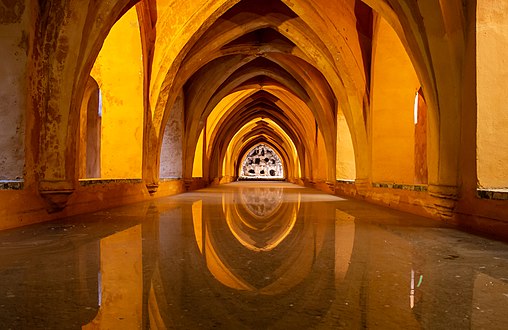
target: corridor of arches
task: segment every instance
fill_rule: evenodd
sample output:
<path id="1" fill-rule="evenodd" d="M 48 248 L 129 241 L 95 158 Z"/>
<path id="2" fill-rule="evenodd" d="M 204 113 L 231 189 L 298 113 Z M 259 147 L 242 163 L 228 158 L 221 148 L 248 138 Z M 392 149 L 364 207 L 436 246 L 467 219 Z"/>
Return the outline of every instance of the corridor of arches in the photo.
<path id="1" fill-rule="evenodd" d="M 286 181 L 322 190 L 327 193 L 353 197 L 489 233 L 507 236 L 508 149 L 504 143 L 508 118 L 504 106 L 504 83 L 507 71 L 501 55 L 508 47 L 504 3 L 492 7 L 487 0 L 418 3 L 408 0 L 300 0 L 296 1 L 228 0 L 178 2 L 173 0 L 55 1 L 36 2 L 19 0 L 1 4 L 2 89 L 0 181 L 1 230 L 234 181 L 240 177 L 248 153 L 261 146 L 267 146 L 280 161 L 276 166 Z M 251 164 L 250 172 L 261 173 L 260 164 Z"/>
<path id="2" fill-rule="evenodd" d="M 284 180 L 339 195 L 349 196 L 500 236 L 507 228 L 508 149 L 505 144 L 507 117 L 502 86 L 507 72 L 500 55 L 508 48 L 507 21 L 501 14 L 508 5 L 504 1 L 493 7 L 487 0 L 414 3 L 406 0 L 315 0 L 283 1 L 226 0 L 178 2 L 172 0 L 62 1 L 38 2 L 13 1 L 2 5 L 2 98 L 0 146 L 1 214 L 0 228 L 4 229 L 188 191 L 214 184 L 233 182 L 240 176 L 247 153 L 264 144 L 277 155 Z"/>
<path id="3" fill-rule="evenodd" d="M 26 288 L 18 273 L 18 260 L 33 260 L 19 252 L 30 245 L 46 244 L 47 252 L 69 241 L 73 245 L 71 262 L 85 279 L 80 289 L 101 281 L 86 272 L 110 272 L 97 260 L 110 259 L 120 250 L 144 264 L 134 266 L 139 276 L 129 278 L 142 288 L 131 292 L 144 326 L 168 325 L 170 289 L 163 289 L 166 274 L 183 252 L 192 254 L 194 264 L 176 265 L 184 273 L 193 265 L 211 276 L 190 284 L 202 289 L 214 278 L 229 289 L 248 292 L 250 308 L 258 301 L 254 294 L 283 294 L 284 302 L 294 304 L 287 288 L 298 287 L 301 294 L 321 289 L 327 306 L 310 299 L 298 311 L 331 311 L 323 326 L 333 325 L 334 312 L 344 316 L 336 301 L 352 293 L 340 282 L 349 276 L 375 276 L 375 265 L 360 261 L 345 268 L 344 248 L 361 261 L 382 246 L 383 231 L 354 232 L 354 222 L 390 227 L 388 236 L 401 244 L 394 254 L 414 267 L 401 266 L 404 274 L 412 274 L 410 316 L 401 316 L 406 327 L 444 326 L 435 320 L 421 323 L 420 315 L 438 313 L 429 303 L 416 312 L 418 276 L 431 272 L 440 256 L 449 261 L 491 245 L 499 249 L 486 257 L 500 261 L 480 271 L 471 267 L 474 257 L 461 266 L 467 277 L 466 304 L 454 311 L 477 319 L 467 325 L 485 326 L 472 306 L 488 300 L 489 293 L 476 289 L 491 281 L 499 292 L 506 289 L 506 278 L 500 278 L 499 269 L 506 269 L 506 245 L 461 232 L 456 228 L 508 240 L 508 114 L 505 97 L 508 68 L 504 54 L 508 51 L 508 2 L 483 0 L 191 0 L 50 0 L 46 1 L 0 0 L 0 237 L 0 267 L 6 294 L 0 301 L 10 308 L 9 326 L 15 325 L 18 306 L 4 300 L 19 293 L 33 299 L 33 291 L 9 287 L 9 279 Z M 248 274 L 225 248 L 230 244 L 261 255 L 285 244 L 299 248 L 302 255 L 285 254 L 272 275 Z M 414 230 L 430 241 L 452 239 L 440 246 L 433 262 L 422 262 Z M 94 308 L 74 313 L 88 322 L 101 304 L 102 294 L 83 289 L 72 293 L 93 302 Z M 173 255 L 159 246 L 158 235 L 178 235 L 182 246 L 170 245 Z M 343 327 L 379 321 L 353 313 Z M 66 233 L 89 215 L 94 232 L 88 233 L 86 220 L 76 237 Z M 293 261 L 307 267 L 283 280 L 274 280 L 275 274 L 291 274 Z M 444 253 L 463 240 L 476 241 L 457 253 Z M 251 327 L 298 326 L 296 323 L 253 323 Z M 180 225 L 167 224 L 177 208 Z M 323 212 L 323 227 L 309 229 Z M 320 267 L 328 268 L 330 279 L 318 276 Z M 352 295 L 363 307 L 369 305 L 364 296 Z M 227 192 L 243 188 L 244 194 L 235 197 Z M 114 246 L 125 243 L 133 249 L 124 251 Z M 181 326 L 199 327 L 188 319 Z M 180 302 L 191 302 L 180 290 Z M 229 233 L 222 243 L 218 233 Z M 210 312 L 203 304 L 199 313 Z M 369 241 L 367 249 L 356 246 Z M 48 238 L 43 230 L 55 231 Z M 455 268 L 447 261 L 447 272 Z"/>

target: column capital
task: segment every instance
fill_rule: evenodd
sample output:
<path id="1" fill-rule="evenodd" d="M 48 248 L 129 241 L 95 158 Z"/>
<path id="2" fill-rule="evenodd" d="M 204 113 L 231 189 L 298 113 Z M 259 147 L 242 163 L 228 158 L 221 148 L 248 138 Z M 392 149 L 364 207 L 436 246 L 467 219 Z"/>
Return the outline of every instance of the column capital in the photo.
<path id="1" fill-rule="evenodd" d="M 155 194 L 157 192 L 159 185 L 159 183 L 158 183 L 152 182 L 154 183 L 146 183 L 146 186 L 149 193 L 151 195 Z"/>

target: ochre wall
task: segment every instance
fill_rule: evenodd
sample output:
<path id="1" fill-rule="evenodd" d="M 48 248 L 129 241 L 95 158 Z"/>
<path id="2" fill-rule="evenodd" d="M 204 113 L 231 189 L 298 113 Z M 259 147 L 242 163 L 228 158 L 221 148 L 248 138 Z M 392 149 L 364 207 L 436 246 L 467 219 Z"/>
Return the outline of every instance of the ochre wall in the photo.
<path id="1" fill-rule="evenodd" d="M 98 83 L 101 91 L 102 99 L 102 125 L 101 148 L 101 178 L 141 178 L 143 126 L 143 82 L 141 50 L 141 42 L 137 15 L 135 8 L 132 8 L 115 24 L 105 41 L 93 68 L 91 74 Z"/>
<path id="2" fill-rule="evenodd" d="M 195 151 L 193 164 L 192 173 L 192 177 L 203 177 L 203 159 L 204 153 L 203 155 L 204 147 L 204 128 L 200 133 L 199 137 Z"/>
<path id="3" fill-rule="evenodd" d="M 327 166 L 328 162 L 326 150 L 325 143 L 320 130 L 318 130 L 317 134 L 315 154 L 314 155 L 314 162 L 315 166 L 313 168 L 312 179 L 315 181 L 328 181 L 329 175 Z M 335 175 L 331 178 L 335 180 Z"/>
<path id="4" fill-rule="evenodd" d="M 14 4 L 3 4 L 0 13 L 0 47 L 1 51 L 0 70 L 0 180 L 19 179 L 23 177 L 24 159 L 24 149 L 27 76 L 27 67 L 30 28 L 29 23 L 29 11 L 22 2 Z"/>
<path id="5" fill-rule="evenodd" d="M 383 18 L 379 18 L 374 29 L 374 36 L 372 70 L 371 112 L 372 118 L 371 128 L 372 140 L 372 182 L 414 183 L 414 128 L 413 109 L 415 96 L 420 84 L 410 60 L 399 38 L 394 31 Z"/>
<path id="6" fill-rule="evenodd" d="M 507 93 L 508 71 L 508 61 L 506 57 L 508 53 L 508 2 L 500 1 L 478 0 L 477 11 L 477 92 L 478 111 L 477 116 L 477 159 L 478 182 L 480 187 L 489 188 L 508 188 L 508 170 L 499 170 L 507 167 L 508 161 L 508 119 Z"/>
<path id="7" fill-rule="evenodd" d="M 356 177 L 355 158 L 352 140 L 350 131 L 342 111 L 339 110 L 337 114 L 337 142 L 336 165 L 336 180 L 354 180 Z"/>

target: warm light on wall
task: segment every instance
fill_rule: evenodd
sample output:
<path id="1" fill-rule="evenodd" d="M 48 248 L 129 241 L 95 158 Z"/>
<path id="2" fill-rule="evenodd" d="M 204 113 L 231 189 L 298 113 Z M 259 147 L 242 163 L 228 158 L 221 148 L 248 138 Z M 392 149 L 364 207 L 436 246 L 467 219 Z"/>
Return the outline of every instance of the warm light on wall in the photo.
<path id="1" fill-rule="evenodd" d="M 192 177 L 197 177 L 195 178 L 203 177 L 203 148 L 204 130 L 202 130 L 199 136 L 198 142 L 196 146 L 193 165 L 192 172 Z"/>
<path id="2" fill-rule="evenodd" d="M 414 113 L 414 124 L 416 125 L 418 122 L 418 113 L 419 103 L 418 105 L 419 99 L 419 94 L 420 93 L 416 92 L 414 102 L 414 109 L 413 107 Z"/>
<path id="3" fill-rule="evenodd" d="M 143 132 L 143 69 L 140 31 L 136 8 L 133 7 L 115 23 L 104 43 L 91 71 L 91 75 L 97 82 L 100 88 L 98 113 L 102 118 L 100 155 L 101 163 L 100 173 L 102 178 L 141 178 L 142 164 Z"/>

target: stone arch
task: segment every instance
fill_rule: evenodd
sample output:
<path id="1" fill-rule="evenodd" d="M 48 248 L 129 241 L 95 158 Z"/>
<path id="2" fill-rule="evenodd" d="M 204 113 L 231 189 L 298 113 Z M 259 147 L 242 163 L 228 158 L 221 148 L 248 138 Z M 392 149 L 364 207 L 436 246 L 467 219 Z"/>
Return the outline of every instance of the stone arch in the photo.
<path id="1" fill-rule="evenodd" d="M 334 154 L 335 143 L 327 143 L 324 145 L 329 146 L 331 146 L 332 150 L 331 154 Z M 361 140 L 365 142 L 367 140 L 364 138 L 356 138 L 354 139 L 355 143 L 356 143 Z M 353 103 L 360 106 L 360 108 L 363 108 L 362 101 L 358 101 L 357 101 Z M 335 77 L 335 82 L 342 84 L 340 79 L 336 78 Z M 171 96 L 175 94 L 170 92 L 169 93 L 165 95 L 169 95 L 170 98 Z M 328 170 L 332 173 L 334 173 L 335 169 L 334 168 L 330 170 Z M 176 76 L 176 71 L 172 73 L 172 77 Z M 330 122 L 334 125 L 335 120 L 332 120 L 328 122 Z M 334 132 L 332 139 L 333 140 L 335 140 L 335 134 Z M 309 48 L 313 48 L 315 46 L 309 45 L 308 49 Z M 327 70 L 327 72 L 332 72 L 335 70 Z M 348 93 L 342 93 L 342 95 L 346 95 Z M 359 127 L 364 127 L 364 125 L 359 125 Z M 356 133 L 356 129 L 352 131 Z M 327 134 L 327 139 L 331 139 L 329 138 Z M 312 38 L 310 38 L 305 39 L 308 40 Z M 179 86 L 175 86 L 176 89 Z M 349 105 L 345 105 L 346 108 Z M 328 166 L 331 167 L 335 167 L 333 166 Z M 325 64 L 321 64 L 321 66 L 323 65 Z M 333 158 L 335 157 L 331 157 L 329 158 Z M 357 96 L 356 94 L 355 99 Z M 301 27 L 300 30 L 302 30 Z M 328 52 L 323 53 L 324 54 Z M 347 99 L 347 97 L 344 98 Z M 348 117 L 351 118 L 351 116 Z M 357 118 L 359 118 L 358 115 Z M 184 62 L 179 62 L 182 63 Z M 361 115 L 361 110 L 360 113 Z M 360 99 L 361 100 L 361 96 Z"/>

